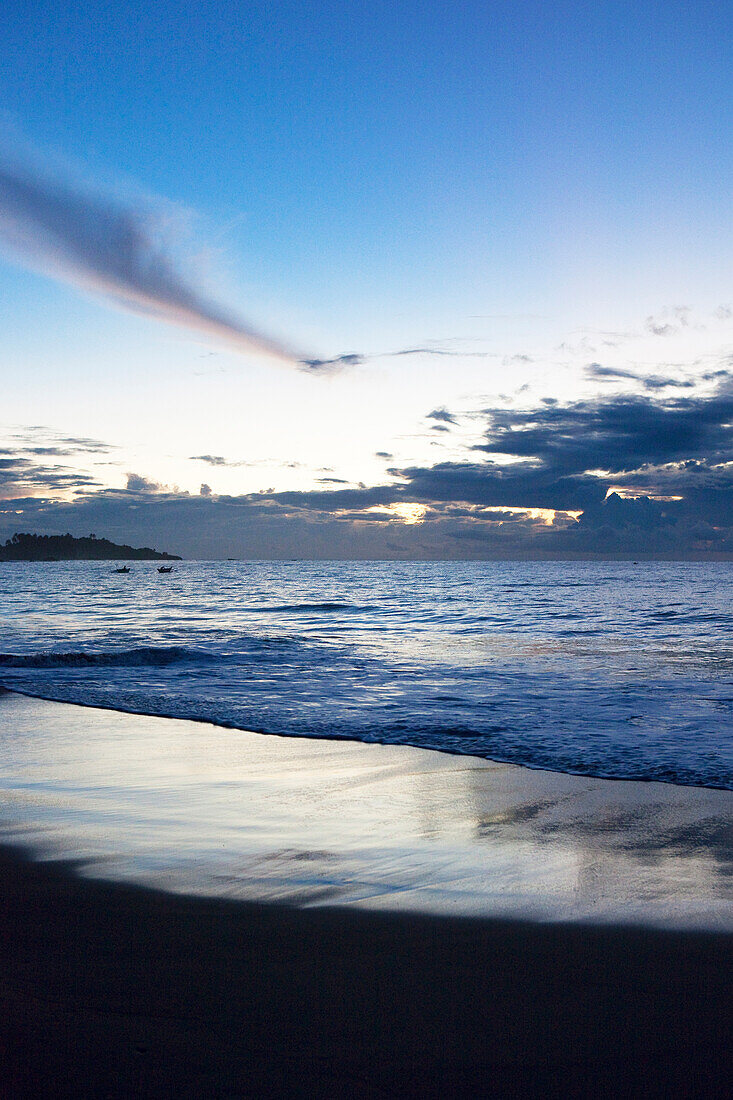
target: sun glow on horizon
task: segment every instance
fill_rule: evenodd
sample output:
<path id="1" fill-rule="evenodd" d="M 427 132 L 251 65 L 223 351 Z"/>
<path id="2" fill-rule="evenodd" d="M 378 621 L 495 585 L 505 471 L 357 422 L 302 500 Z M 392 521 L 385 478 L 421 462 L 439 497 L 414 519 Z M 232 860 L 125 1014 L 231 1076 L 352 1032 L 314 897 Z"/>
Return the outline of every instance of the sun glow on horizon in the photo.
<path id="1" fill-rule="evenodd" d="M 366 510 L 370 513 L 383 515 L 387 518 L 396 519 L 409 526 L 423 522 L 428 510 L 426 506 L 416 503 L 392 503 L 388 505 L 374 506 Z"/>

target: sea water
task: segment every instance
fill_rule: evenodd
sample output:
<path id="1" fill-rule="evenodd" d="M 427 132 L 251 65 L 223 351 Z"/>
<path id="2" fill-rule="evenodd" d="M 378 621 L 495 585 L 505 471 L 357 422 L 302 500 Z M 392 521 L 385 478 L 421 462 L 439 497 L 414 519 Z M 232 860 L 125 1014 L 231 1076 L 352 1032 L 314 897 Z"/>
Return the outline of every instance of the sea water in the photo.
<path id="1" fill-rule="evenodd" d="M 733 574 L 729 563 L 629 562 L 180 562 L 169 575 L 158 574 L 155 562 L 132 562 L 130 574 L 119 575 L 111 562 L 0 563 L 0 686 L 45 698 L 162 716 L 180 717 L 286 736 L 336 738 L 418 746 L 580 774 L 733 788 Z"/>

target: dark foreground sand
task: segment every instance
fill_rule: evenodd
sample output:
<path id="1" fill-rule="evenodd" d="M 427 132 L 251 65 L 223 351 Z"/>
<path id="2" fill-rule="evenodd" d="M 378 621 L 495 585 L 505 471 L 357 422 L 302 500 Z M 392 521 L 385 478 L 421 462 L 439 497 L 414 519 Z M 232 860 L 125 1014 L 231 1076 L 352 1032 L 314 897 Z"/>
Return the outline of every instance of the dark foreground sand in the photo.
<path id="1" fill-rule="evenodd" d="M 0 696 L 0 826 L 9 846 L 0 849 L 0 1097 L 730 1097 L 733 1077 L 733 912 L 730 904 L 731 798 L 729 793 L 561 776 L 415 750 L 259 737 L 200 725 L 88 710 L 8 696 Z"/>
<path id="2" fill-rule="evenodd" d="M 733 1070 L 729 997 L 733 975 L 729 935 L 472 920 L 335 909 L 299 910 L 285 907 L 172 896 L 137 887 L 112 885 L 75 878 L 63 864 L 21 862 L 5 854 L 2 862 L 0 1050 L 4 1097 L 49 1096 L 303 1096 L 482 1096 L 729 1096 Z"/>

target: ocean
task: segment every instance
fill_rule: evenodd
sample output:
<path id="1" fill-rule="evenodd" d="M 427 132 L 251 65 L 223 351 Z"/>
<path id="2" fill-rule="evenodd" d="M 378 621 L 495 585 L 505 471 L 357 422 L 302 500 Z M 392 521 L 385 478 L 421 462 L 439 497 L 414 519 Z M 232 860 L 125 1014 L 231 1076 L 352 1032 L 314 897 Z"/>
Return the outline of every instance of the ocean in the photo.
<path id="1" fill-rule="evenodd" d="M 129 575 L 117 575 L 111 562 L 0 563 L 0 687 L 44 698 L 152 715 L 193 719 L 270 734 L 406 744 L 569 773 L 733 789 L 733 574 L 729 563 L 632 562 L 177 562 L 171 575 L 159 575 L 154 562 L 131 562 Z"/>

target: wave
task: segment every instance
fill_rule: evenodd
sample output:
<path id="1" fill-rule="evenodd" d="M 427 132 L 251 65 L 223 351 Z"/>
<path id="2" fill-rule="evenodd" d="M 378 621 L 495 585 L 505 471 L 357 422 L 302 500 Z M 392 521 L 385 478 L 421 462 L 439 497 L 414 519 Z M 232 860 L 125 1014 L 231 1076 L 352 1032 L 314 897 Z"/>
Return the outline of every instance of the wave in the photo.
<path id="1" fill-rule="evenodd" d="M 78 651 L 56 653 L 52 652 L 25 654 L 0 654 L 0 668 L 17 669 L 48 669 L 70 667 L 110 666 L 129 667 L 147 666 L 158 667 L 181 662 L 201 662 L 218 660 L 216 656 L 203 650 L 184 647 L 139 647 L 130 650 L 93 652 Z"/>
<path id="2" fill-rule="evenodd" d="M 250 608 L 250 610 L 262 613 L 325 613 L 337 611 L 362 612 L 373 611 L 377 609 L 370 605 L 361 606 L 344 601 L 325 601 L 323 602 L 304 602 L 288 604 L 272 605 Z"/>

